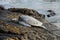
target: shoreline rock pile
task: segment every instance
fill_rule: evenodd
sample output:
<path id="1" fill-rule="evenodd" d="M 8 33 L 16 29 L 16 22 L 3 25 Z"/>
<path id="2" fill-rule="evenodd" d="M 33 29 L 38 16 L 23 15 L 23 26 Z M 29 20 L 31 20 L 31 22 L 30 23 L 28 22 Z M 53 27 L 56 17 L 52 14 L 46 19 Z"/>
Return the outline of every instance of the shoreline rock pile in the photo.
<path id="1" fill-rule="evenodd" d="M 33 17 L 39 21 L 41 21 L 43 23 L 47 23 L 49 22 L 45 19 L 45 15 L 39 14 L 36 10 L 25 8 L 13 8 L 5 9 L 2 7 L 0 7 L 0 40 L 57 40 L 55 39 L 60 40 L 59 37 L 60 39 L 60 37 L 55 35 L 49 31 L 45 29 L 42 27 L 37 26 L 35 25 L 36 26 L 32 25 L 31 27 L 27 27 L 20 24 L 19 23 L 18 19 L 19 21 L 19 19 L 22 20 L 20 19 L 22 18 L 18 18 L 23 15 L 27 15 Z M 29 23 L 31 22 L 27 22 L 27 24 Z M 33 21 L 33 20 L 32 19 L 32 21 Z"/>

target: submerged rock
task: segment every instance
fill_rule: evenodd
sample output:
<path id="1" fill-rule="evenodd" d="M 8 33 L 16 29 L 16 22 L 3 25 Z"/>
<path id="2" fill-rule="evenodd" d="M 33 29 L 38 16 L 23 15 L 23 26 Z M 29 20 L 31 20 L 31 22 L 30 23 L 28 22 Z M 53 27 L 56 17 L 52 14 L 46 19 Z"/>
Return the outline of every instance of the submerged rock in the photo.
<path id="1" fill-rule="evenodd" d="M 0 5 L 0 10 L 5 10 L 5 9 L 3 5 Z"/>
<path id="2" fill-rule="evenodd" d="M 46 16 L 48 17 L 55 16 L 57 14 L 52 10 L 48 10 L 47 12 L 51 13 Z"/>

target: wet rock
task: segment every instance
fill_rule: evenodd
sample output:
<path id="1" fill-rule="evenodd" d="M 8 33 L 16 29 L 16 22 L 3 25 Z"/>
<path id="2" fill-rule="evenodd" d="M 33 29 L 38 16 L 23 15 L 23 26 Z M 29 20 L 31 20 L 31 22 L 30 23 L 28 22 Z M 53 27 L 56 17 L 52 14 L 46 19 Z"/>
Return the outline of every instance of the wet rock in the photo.
<path id="1" fill-rule="evenodd" d="M 46 16 L 48 17 L 55 16 L 57 14 L 52 10 L 48 10 L 47 12 L 51 13 Z"/>
<path id="2" fill-rule="evenodd" d="M 20 40 L 16 37 L 12 37 L 4 36 L 0 36 L 0 40 Z"/>
<path id="3" fill-rule="evenodd" d="M 59 36 L 60 38 L 60 27 L 56 26 L 58 24 L 54 25 L 53 23 L 43 23 L 43 24 L 47 29 L 48 30 L 54 34 L 55 35 Z"/>
<path id="4" fill-rule="evenodd" d="M 52 33 L 48 30 L 45 29 L 41 27 L 27 27 L 22 25 L 18 23 L 16 23 L 16 21 L 13 22 L 12 20 L 15 20 L 15 18 L 17 18 L 18 19 L 20 16 L 25 15 L 31 16 L 40 21 L 46 23 L 44 22 L 48 22 L 42 17 L 44 15 L 40 14 L 37 14 L 39 13 L 31 9 L 27 9 L 23 8 L 21 9 L 17 8 L 19 9 L 13 8 L 11 9 L 6 10 L 8 9 L 5 10 L 1 10 L 0 15 L 0 39 L 2 39 L 3 40 L 4 39 L 9 40 L 56 40 L 57 38 L 57 36 Z M 59 36 L 58 39 L 59 40 L 60 40 L 59 38 L 60 38 Z M 3 37 L 3 39 L 1 38 Z M 15 10 L 12 10 L 13 9 Z M 18 22 L 19 21 L 17 21 L 17 22 Z M 47 27 L 50 25 L 46 24 L 49 25 Z M 4 38 L 4 36 L 5 36 L 5 37 Z"/>
<path id="5" fill-rule="evenodd" d="M 0 10 L 5 10 L 5 9 L 3 5 L 0 5 Z"/>
<path id="6" fill-rule="evenodd" d="M 12 12 L 21 13 L 25 15 L 28 15 L 31 16 L 43 22 L 47 22 L 47 20 L 45 20 L 45 15 L 38 13 L 36 10 L 33 10 L 33 9 L 28 9 L 28 8 L 10 8 L 8 10 Z M 45 20 L 45 21 L 44 20 Z"/>
<path id="7" fill-rule="evenodd" d="M 7 36 L 7 38 L 9 39 L 8 37 L 17 37 L 19 40 L 54 40 L 56 36 L 51 34 L 49 31 L 41 27 L 41 28 L 38 28 L 38 27 L 25 27 L 20 25 L 17 25 L 16 23 L 10 23 L 10 22 L 6 23 L 0 25 L 0 30 L 2 30 L 0 31 L 0 36 Z M 9 24 L 8 26 L 7 24 Z M 7 25 L 7 26 L 6 25 Z M 2 32 L 1 32 L 2 31 Z"/>
<path id="8" fill-rule="evenodd" d="M 0 32 L 11 33 L 17 34 L 15 33 L 20 34 L 20 29 L 18 28 L 14 25 L 10 23 L 6 22 L 2 20 L 0 20 L 1 24 L 0 22 Z M 3 30 L 4 30 L 4 31 L 3 32 Z"/>
<path id="9" fill-rule="evenodd" d="M 21 14 L 17 14 L 19 13 L 12 12 L 5 10 L 1 10 L 0 15 L 0 19 L 3 20 L 12 20 L 16 18 L 18 19 L 20 15 L 23 15 Z"/>

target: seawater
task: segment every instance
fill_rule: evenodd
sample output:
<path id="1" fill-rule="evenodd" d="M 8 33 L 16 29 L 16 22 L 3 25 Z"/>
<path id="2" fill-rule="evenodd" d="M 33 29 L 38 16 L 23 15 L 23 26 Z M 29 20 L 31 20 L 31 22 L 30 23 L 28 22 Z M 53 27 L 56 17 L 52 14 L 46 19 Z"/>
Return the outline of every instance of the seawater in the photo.
<path id="1" fill-rule="evenodd" d="M 46 19 L 50 22 L 54 22 L 59 23 L 60 21 L 60 2 L 48 2 L 41 0 L 0 0 L 0 5 L 6 6 L 4 7 L 7 8 L 14 8 L 12 7 L 19 8 L 29 8 L 37 10 L 39 13 L 46 15 L 48 14 L 47 10 L 50 9 L 55 11 L 56 15 L 49 18 L 47 16 Z"/>

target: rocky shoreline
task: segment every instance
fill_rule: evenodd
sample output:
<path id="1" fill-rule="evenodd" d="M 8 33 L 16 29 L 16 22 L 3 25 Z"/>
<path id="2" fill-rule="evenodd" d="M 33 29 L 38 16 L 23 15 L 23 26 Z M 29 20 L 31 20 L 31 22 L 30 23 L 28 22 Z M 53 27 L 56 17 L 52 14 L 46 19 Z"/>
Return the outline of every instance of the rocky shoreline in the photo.
<path id="1" fill-rule="evenodd" d="M 26 8 L 13 8 L 5 9 L 4 7 L 0 6 L 0 40 L 60 40 L 60 37 L 56 35 L 55 35 L 51 32 L 50 31 L 45 29 L 41 27 L 35 26 L 27 27 L 20 24 L 16 21 L 12 21 L 13 18 L 17 18 L 18 20 L 19 16 L 24 15 L 26 15 L 31 16 L 40 21 L 43 23 L 47 23 L 43 25 L 47 25 L 47 27 L 52 27 L 54 25 L 51 26 L 48 21 L 45 19 L 45 15 L 43 15 L 39 13 L 35 10 Z M 21 19 L 21 18 L 20 17 L 20 19 Z M 33 20 L 32 19 L 32 21 L 33 21 Z M 50 25 L 50 26 L 49 26 L 49 25 Z"/>

